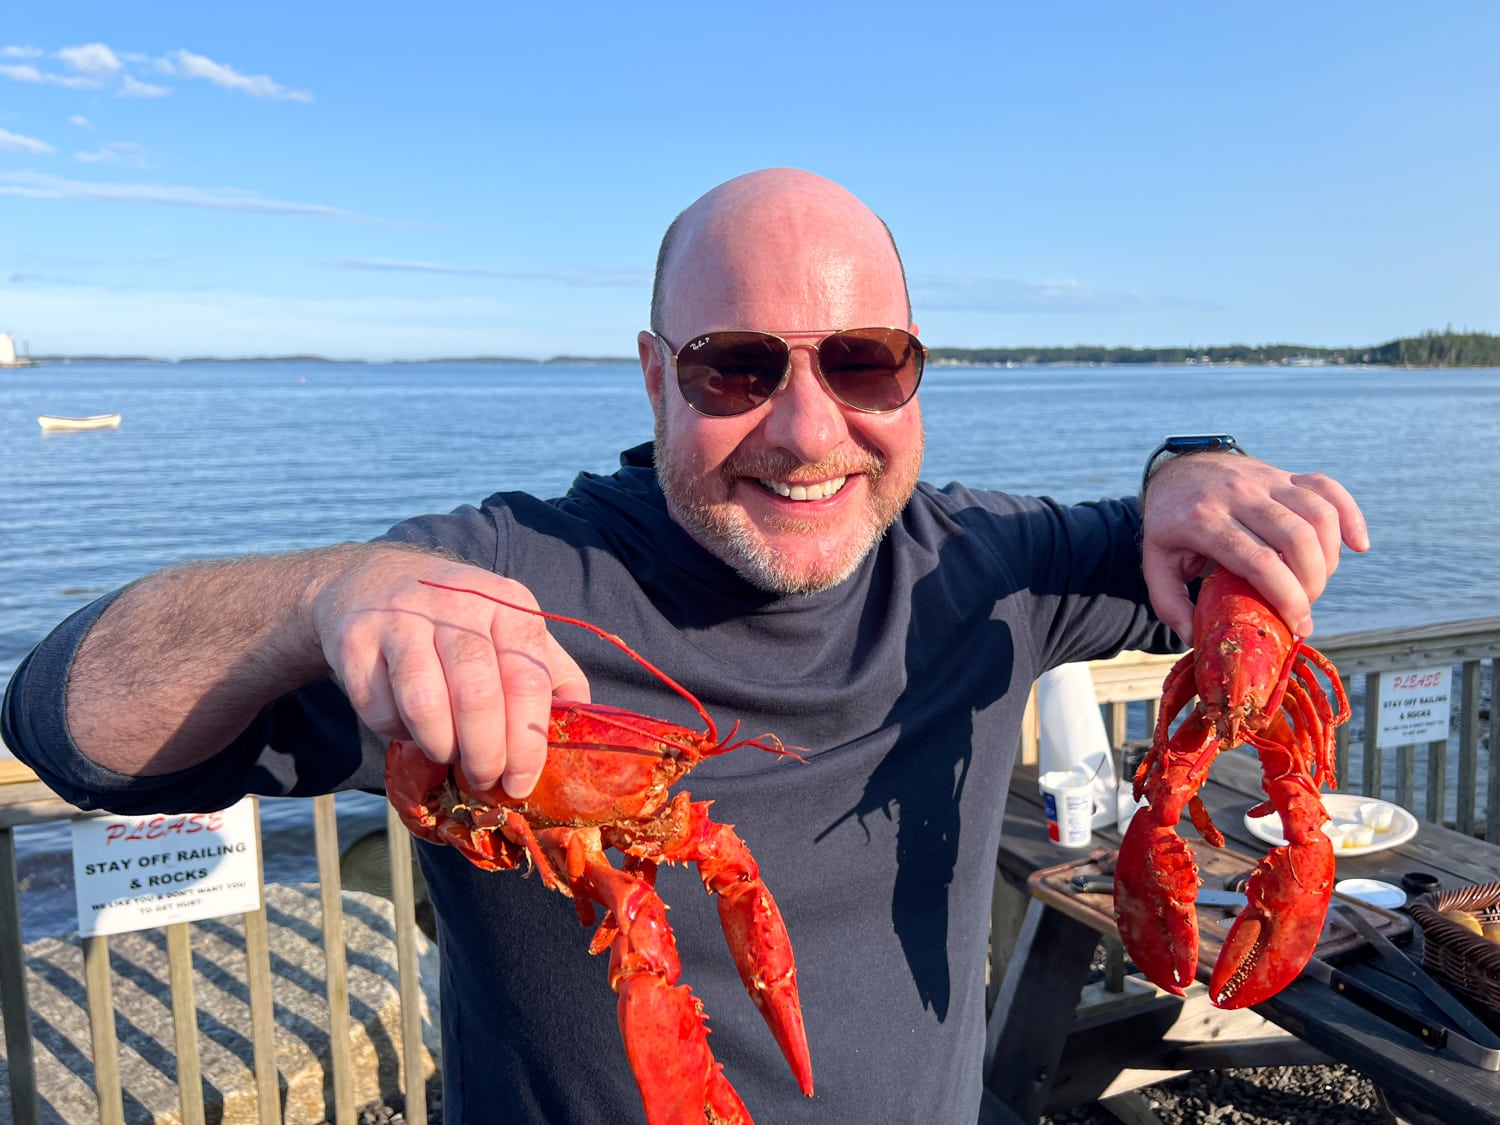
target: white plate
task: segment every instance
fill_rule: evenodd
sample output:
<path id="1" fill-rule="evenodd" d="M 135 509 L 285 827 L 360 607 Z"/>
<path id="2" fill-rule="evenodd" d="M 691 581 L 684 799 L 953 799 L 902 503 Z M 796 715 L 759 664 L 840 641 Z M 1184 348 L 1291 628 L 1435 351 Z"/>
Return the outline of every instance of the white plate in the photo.
<path id="1" fill-rule="evenodd" d="M 1374 906 L 1392 908 L 1404 906 L 1406 902 L 1406 893 L 1397 886 L 1379 880 L 1360 878 L 1340 880 L 1334 888 L 1337 893 L 1350 897 Z"/>
<path id="2" fill-rule="evenodd" d="M 1324 805 L 1335 824 L 1356 825 L 1360 823 L 1359 806 L 1368 803 L 1387 804 L 1393 811 L 1392 826 L 1388 831 L 1375 833 L 1373 842 L 1369 845 L 1335 847 L 1335 856 L 1339 858 L 1368 854 L 1405 843 L 1417 834 L 1417 819 L 1409 812 L 1399 806 L 1357 794 L 1325 793 L 1321 794 Z M 1273 845 L 1285 844 L 1279 815 L 1273 812 L 1263 817 L 1244 816 L 1245 827 L 1258 838 Z"/>

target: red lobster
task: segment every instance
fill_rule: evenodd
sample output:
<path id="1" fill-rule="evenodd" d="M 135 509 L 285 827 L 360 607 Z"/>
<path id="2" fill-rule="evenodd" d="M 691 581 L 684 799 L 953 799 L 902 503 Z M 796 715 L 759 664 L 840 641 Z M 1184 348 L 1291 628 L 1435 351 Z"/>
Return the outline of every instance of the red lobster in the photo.
<path id="1" fill-rule="evenodd" d="M 386 794 L 411 832 L 431 842 L 455 846 L 480 869 L 509 871 L 528 859 L 549 888 L 573 898 L 583 926 L 594 922 L 594 903 L 606 911 L 589 947 L 592 954 L 612 947 L 608 979 L 617 995 L 622 1038 L 650 1125 L 695 1122 L 749 1123 L 751 1117 L 708 1046 L 704 1008 L 686 985 L 677 986 L 681 966 L 664 904 L 653 888 L 659 863 L 694 861 L 707 890 L 715 894 L 722 927 L 743 983 L 771 1029 L 805 1096 L 813 1096 L 813 1082 L 790 941 L 781 915 L 748 849 L 731 828 L 708 817 L 709 802 L 693 802 L 685 791 L 669 797 L 668 788 L 704 759 L 747 746 L 797 758 L 773 736 L 732 742 L 735 729 L 723 740 L 699 700 L 616 637 L 587 622 L 513 604 L 478 591 L 423 581 L 426 585 L 484 597 L 501 605 L 584 628 L 611 642 L 691 703 L 707 727 L 701 732 L 606 705 L 560 702 L 551 708 L 547 760 L 534 790 L 525 800 L 512 799 L 498 786 L 474 790 L 457 767 L 434 763 L 412 742 L 393 740 L 387 752 Z M 623 869 L 611 865 L 604 852 L 611 847 L 625 854 Z"/>
<path id="2" fill-rule="evenodd" d="M 1157 985 L 1179 996 L 1196 975 L 1198 947 L 1197 899 L 1198 870 L 1191 850 L 1175 830 L 1185 806 L 1201 836 L 1215 848 L 1225 843 L 1197 794 L 1218 751 L 1246 743 L 1258 750 L 1267 800 L 1251 810 L 1252 816 L 1278 812 L 1287 844 L 1273 848 L 1254 870 L 1246 889 L 1247 903 L 1227 935 L 1209 982 L 1211 1001 L 1220 1008 L 1250 1007 L 1276 994 L 1301 972 L 1317 947 L 1331 896 L 1335 867 L 1332 842 L 1320 827 L 1330 819 L 1318 793 L 1323 782 L 1334 785 L 1334 730 L 1351 716 L 1344 688 L 1331 661 L 1296 637 L 1247 581 L 1220 568 L 1204 580 L 1193 617 L 1197 648 L 1184 656 L 1167 675 L 1151 749 L 1134 777 L 1134 793 L 1150 803 L 1133 817 L 1121 845 L 1115 873 L 1115 909 L 1122 943 L 1137 967 Z M 1310 666 L 1327 675 L 1338 703 L 1337 713 Z M 1171 735 L 1170 724 L 1196 694 L 1197 702 Z"/>

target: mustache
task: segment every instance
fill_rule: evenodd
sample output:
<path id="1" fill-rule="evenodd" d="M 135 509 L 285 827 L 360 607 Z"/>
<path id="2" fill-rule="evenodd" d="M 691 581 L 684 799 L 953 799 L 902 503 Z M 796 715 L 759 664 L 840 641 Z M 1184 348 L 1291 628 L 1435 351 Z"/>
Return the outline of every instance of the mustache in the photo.
<path id="1" fill-rule="evenodd" d="M 753 477 L 785 481 L 791 483 L 813 483 L 834 477 L 864 474 L 877 481 L 885 469 L 885 459 L 871 452 L 851 452 L 813 463 L 803 462 L 788 454 L 770 450 L 741 455 L 733 455 L 721 465 L 720 475 L 727 485 L 737 478 Z"/>

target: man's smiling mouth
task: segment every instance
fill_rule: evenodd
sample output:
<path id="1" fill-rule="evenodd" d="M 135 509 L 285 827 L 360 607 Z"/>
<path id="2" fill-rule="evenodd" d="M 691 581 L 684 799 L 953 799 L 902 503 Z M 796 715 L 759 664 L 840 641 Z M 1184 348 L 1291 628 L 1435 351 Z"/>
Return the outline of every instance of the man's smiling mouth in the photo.
<path id="1" fill-rule="evenodd" d="M 847 476 L 840 476 L 828 480 L 809 484 L 792 483 L 764 478 L 755 478 L 762 487 L 778 496 L 796 501 L 809 501 L 826 499 L 834 495 L 843 488 L 847 480 Z"/>

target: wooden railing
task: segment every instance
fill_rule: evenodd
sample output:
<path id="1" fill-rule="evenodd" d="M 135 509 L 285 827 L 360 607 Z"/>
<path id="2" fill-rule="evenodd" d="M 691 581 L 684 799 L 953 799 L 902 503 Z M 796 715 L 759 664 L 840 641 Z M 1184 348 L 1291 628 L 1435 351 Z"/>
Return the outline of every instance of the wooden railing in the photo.
<path id="1" fill-rule="evenodd" d="M 0 1009 L 3 1013 L 12 1118 L 16 1125 L 39 1125 L 41 1118 L 27 988 L 14 833 L 16 827 L 72 817 L 78 811 L 50 794 L 23 766 L 0 761 Z M 358 1115 L 351 1064 L 349 994 L 347 980 L 339 848 L 334 797 L 314 798 L 314 832 L 321 900 L 332 1121 L 337 1125 L 354 1125 Z M 387 817 L 402 1049 L 399 1070 L 407 1123 L 426 1125 L 427 1117 L 417 933 L 410 836 L 390 809 Z M 275 1125 L 282 1117 L 274 1039 L 273 980 L 265 906 L 243 915 L 256 1107 L 259 1125 Z M 81 937 L 92 1050 L 93 1083 L 101 1125 L 123 1125 L 125 1119 L 112 998 L 108 936 Z M 206 1119 L 199 1059 L 199 1035 L 188 922 L 165 926 L 181 1123 L 201 1125 Z"/>
<path id="2" fill-rule="evenodd" d="M 1341 728 L 1338 754 L 1344 788 L 1378 795 L 1390 765 L 1396 801 L 1410 809 L 1417 796 L 1418 761 L 1425 756 L 1422 816 L 1442 820 L 1451 739 L 1386 751 L 1375 749 L 1379 673 L 1418 667 L 1453 666 L 1456 678 L 1457 740 L 1456 828 L 1471 833 L 1500 824 L 1500 769 L 1493 768 L 1495 747 L 1500 746 L 1500 708 L 1491 705 L 1487 723 L 1480 708 L 1486 660 L 1492 686 L 1500 663 L 1500 617 L 1424 627 L 1318 636 L 1319 647 L 1338 665 L 1364 718 L 1362 742 L 1352 747 L 1348 726 Z M 18 1125 L 36 1125 L 41 1120 L 28 1004 L 13 828 L 75 815 L 16 763 L 0 762 L 0 1006 L 3 1010 L 13 1120 Z M 333 1117 L 337 1125 L 353 1125 L 356 1117 L 348 1050 L 349 998 L 346 986 L 340 868 L 333 797 L 315 798 L 315 835 L 322 906 Z M 410 837 L 391 813 L 387 819 L 398 967 L 406 1121 L 426 1125 L 420 994 Z M 1162 679 L 1175 658 L 1131 653 L 1090 666 L 1112 744 L 1116 746 L 1151 729 L 1156 717 Z M 260 1123 L 270 1125 L 280 1118 L 265 908 L 244 916 L 255 1081 Z M 102 1125 L 124 1122 L 110 991 L 108 937 L 83 938 L 95 1088 Z M 192 961 L 187 923 L 166 927 L 182 1123 L 192 1125 L 205 1119 L 199 1076 Z M 1035 711 L 1030 710 L 1023 740 L 1023 760 L 1035 761 L 1037 750 Z M 1481 809 L 1479 764 L 1489 761 Z M 1357 752 L 1360 768 L 1353 778 L 1349 766 Z"/>
<path id="3" fill-rule="evenodd" d="M 1449 823 L 1460 831 L 1494 840 L 1500 835 L 1500 774 L 1494 759 L 1500 743 L 1500 707 L 1495 706 L 1494 693 L 1500 666 L 1500 616 L 1428 626 L 1349 632 L 1311 638 L 1339 669 L 1355 709 L 1355 719 L 1338 730 L 1337 773 L 1341 789 L 1379 797 L 1388 790 L 1396 802 L 1429 820 Z M 1381 673 L 1436 667 L 1452 668 L 1452 696 L 1457 734 L 1419 746 L 1377 747 Z M 1148 737 L 1157 719 L 1162 679 L 1177 658 L 1132 652 L 1089 665 L 1111 744 L 1117 748 L 1133 737 Z M 1023 733 L 1022 761 L 1037 761 L 1039 734 L 1033 700 Z M 1446 813 L 1450 764 L 1456 775 L 1453 816 Z M 1357 725 L 1362 735 L 1356 743 L 1350 733 Z M 1486 681 L 1489 686 L 1488 715 L 1484 707 Z"/>

